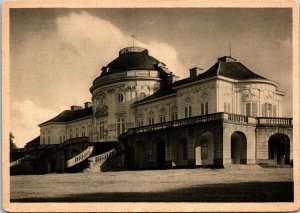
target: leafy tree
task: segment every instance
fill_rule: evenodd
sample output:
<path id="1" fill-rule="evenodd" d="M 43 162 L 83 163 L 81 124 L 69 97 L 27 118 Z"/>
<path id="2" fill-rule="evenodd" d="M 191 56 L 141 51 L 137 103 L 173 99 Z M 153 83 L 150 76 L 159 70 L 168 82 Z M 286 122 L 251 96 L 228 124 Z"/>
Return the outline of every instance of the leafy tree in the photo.
<path id="1" fill-rule="evenodd" d="M 13 142 L 14 136 L 10 131 L 9 137 L 10 143 L 10 150 L 17 149 L 17 147 L 15 143 Z"/>

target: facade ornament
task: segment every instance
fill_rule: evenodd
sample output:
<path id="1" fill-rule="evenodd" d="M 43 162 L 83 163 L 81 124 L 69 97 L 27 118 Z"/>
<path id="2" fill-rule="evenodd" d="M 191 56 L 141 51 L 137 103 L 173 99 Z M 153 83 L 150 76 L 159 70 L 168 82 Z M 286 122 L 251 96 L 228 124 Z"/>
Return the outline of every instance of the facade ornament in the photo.
<path id="1" fill-rule="evenodd" d="M 148 113 L 148 117 L 154 117 L 155 115 L 155 114 L 151 109 Z"/>
<path id="2" fill-rule="evenodd" d="M 104 106 L 100 106 L 96 109 L 95 116 L 97 118 L 103 117 L 108 115 L 108 106 L 106 105 L 102 105 Z"/>
<path id="3" fill-rule="evenodd" d="M 245 92 L 244 90 L 244 93 L 242 97 L 243 100 L 253 100 L 257 98 L 257 97 L 254 91 L 250 90 L 246 90 Z"/>
<path id="4" fill-rule="evenodd" d="M 177 106 L 174 104 L 172 104 L 170 108 L 171 113 L 172 112 L 176 112 L 177 110 Z"/>
<path id="5" fill-rule="evenodd" d="M 184 102 L 188 104 L 192 103 L 193 102 L 193 98 L 188 94 L 184 97 Z"/>
<path id="6" fill-rule="evenodd" d="M 167 112 L 166 108 L 162 106 L 162 107 L 159 108 L 159 114 L 166 114 Z"/>
<path id="7" fill-rule="evenodd" d="M 120 112 L 116 112 L 115 114 L 117 118 L 126 118 L 126 111 L 118 111 Z"/>
<path id="8" fill-rule="evenodd" d="M 144 119 L 144 115 L 141 113 L 138 114 L 138 119 L 140 120 Z"/>

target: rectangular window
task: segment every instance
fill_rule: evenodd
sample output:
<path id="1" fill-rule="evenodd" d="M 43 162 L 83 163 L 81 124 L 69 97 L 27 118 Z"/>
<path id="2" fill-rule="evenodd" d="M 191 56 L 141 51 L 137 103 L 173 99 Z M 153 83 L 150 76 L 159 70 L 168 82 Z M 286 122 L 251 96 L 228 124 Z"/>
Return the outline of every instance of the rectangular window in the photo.
<path id="1" fill-rule="evenodd" d="M 139 127 L 143 126 L 143 120 L 140 120 L 138 123 Z"/>
<path id="2" fill-rule="evenodd" d="M 246 103 L 246 116 L 251 116 L 251 103 Z"/>
<path id="3" fill-rule="evenodd" d="M 166 117 L 167 116 L 163 115 L 161 116 L 160 117 L 160 123 L 162 123 L 166 122 Z"/>
<path id="4" fill-rule="evenodd" d="M 149 120 L 149 125 L 153 125 L 154 123 L 154 118 L 149 118 L 148 122 Z"/>
<path id="5" fill-rule="evenodd" d="M 65 136 L 63 136 L 63 143 L 65 140 Z"/>
<path id="6" fill-rule="evenodd" d="M 205 105 L 205 114 L 208 114 L 208 102 L 206 102 Z"/>
<path id="7" fill-rule="evenodd" d="M 177 120 L 177 113 L 173 113 L 172 115 L 171 113 L 171 119 L 172 121 Z"/>
<path id="8" fill-rule="evenodd" d="M 43 144 L 46 144 L 45 140 L 46 140 L 44 136 L 43 138 Z"/>
<path id="9" fill-rule="evenodd" d="M 277 117 L 277 106 L 275 104 L 273 107 L 273 117 Z"/>
<path id="10" fill-rule="evenodd" d="M 62 136 L 60 136 L 60 143 L 62 143 Z"/>
<path id="11" fill-rule="evenodd" d="M 204 103 L 201 103 L 201 114 L 199 115 L 204 115 Z"/>
<path id="12" fill-rule="evenodd" d="M 262 105 L 262 116 L 265 117 L 271 117 L 272 115 L 272 104 L 271 104 L 266 103 Z"/>
<path id="13" fill-rule="evenodd" d="M 200 106 L 200 115 L 203 115 L 208 114 L 208 102 L 204 102 L 206 103 L 201 103 Z"/>
<path id="14" fill-rule="evenodd" d="M 257 103 L 252 103 L 252 114 L 251 112 L 252 117 L 257 117 Z"/>
<path id="15" fill-rule="evenodd" d="M 50 140 L 50 136 L 48 136 L 48 143 L 49 145 L 51 141 Z"/>
<path id="16" fill-rule="evenodd" d="M 186 106 L 185 109 L 185 118 L 191 117 L 192 115 L 192 107 L 190 106 Z"/>

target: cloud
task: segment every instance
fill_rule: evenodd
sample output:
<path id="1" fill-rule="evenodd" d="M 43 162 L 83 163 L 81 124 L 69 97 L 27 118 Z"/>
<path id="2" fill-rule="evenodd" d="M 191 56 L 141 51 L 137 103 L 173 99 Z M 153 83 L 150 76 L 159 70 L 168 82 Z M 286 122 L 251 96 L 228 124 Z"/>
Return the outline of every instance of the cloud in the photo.
<path id="1" fill-rule="evenodd" d="M 72 13 L 67 16 L 57 17 L 57 26 L 59 34 L 67 43 L 74 45 L 79 52 L 87 54 L 86 57 L 91 57 L 103 65 L 109 63 L 112 59 L 116 58 L 119 50 L 124 47 L 130 45 L 129 43 L 131 40 L 130 35 L 126 35 L 110 22 L 91 15 L 85 12 L 78 13 Z M 184 75 L 184 66 L 181 64 L 176 51 L 173 47 L 164 42 L 154 41 L 147 42 L 136 40 L 135 43 L 138 46 L 143 47 L 148 49 L 150 54 L 158 60 L 162 60 L 169 68 L 171 70 L 178 75 Z"/>
<path id="2" fill-rule="evenodd" d="M 28 142 L 36 137 L 40 135 L 38 125 L 39 124 L 49 119 L 50 119 L 58 114 L 58 112 L 62 111 L 64 107 L 55 108 L 51 109 L 37 106 L 36 104 L 29 100 L 22 102 L 13 102 L 12 107 L 13 112 L 11 119 L 11 131 L 15 137 L 15 142 L 18 147 L 22 147 Z"/>
<path id="3" fill-rule="evenodd" d="M 39 129 L 37 125 L 42 122 L 55 116 L 68 107 L 63 108 L 62 106 L 68 106 L 76 104 L 81 105 L 86 101 L 91 101 L 91 95 L 89 90 L 94 79 L 99 76 L 101 67 L 107 64 L 118 56 L 118 51 L 123 48 L 131 45 L 131 37 L 123 32 L 117 27 L 108 21 L 101 19 L 83 11 L 78 13 L 72 12 L 65 15 L 59 15 L 55 17 L 52 24 L 48 30 L 43 28 L 49 26 L 49 21 L 46 25 L 40 23 L 41 27 L 35 26 L 33 33 L 24 31 L 22 35 L 25 39 L 17 45 L 19 51 L 15 51 L 12 56 L 11 64 L 13 84 L 11 84 L 12 98 L 12 105 L 10 113 L 12 118 L 11 130 L 15 136 L 16 143 L 19 147 L 39 135 Z M 149 50 L 150 55 L 164 62 L 175 73 L 179 75 L 183 68 L 178 59 L 176 50 L 171 46 L 166 43 L 158 41 L 144 42 L 137 39 L 136 44 Z M 38 31 L 42 27 L 44 31 Z M 15 88 L 13 85 L 19 85 Z"/>

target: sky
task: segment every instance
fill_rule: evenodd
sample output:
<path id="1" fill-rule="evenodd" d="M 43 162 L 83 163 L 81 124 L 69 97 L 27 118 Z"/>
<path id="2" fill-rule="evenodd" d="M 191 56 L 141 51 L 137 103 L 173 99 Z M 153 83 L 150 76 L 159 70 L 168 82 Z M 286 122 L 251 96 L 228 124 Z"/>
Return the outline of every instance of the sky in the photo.
<path id="1" fill-rule="evenodd" d="M 91 95 L 89 91 L 93 81 L 101 72 L 101 68 L 117 57 L 120 49 L 132 45 L 132 34 L 136 38 L 135 45 L 147 48 L 150 55 L 165 63 L 169 69 L 182 78 L 189 76 L 189 69 L 197 66 L 206 70 L 214 64 L 218 58 L 229 54 L 229 39 L 231 43 L 231 55 L 255 73 L 279 83 L 279 90 L 286 92 L 283 116 L 292 117 L 292 9 L 236 9 L 204 8 L 132 9 L 44 9 L 11 9 L 10 16 L 10 132 L 14 133 L 16 146 L 21 147 L 39 135 L 39 124 L 57 115 L 64 110 L 75 104 L 80 105 L 87 101 L 91 101 Z"/>

